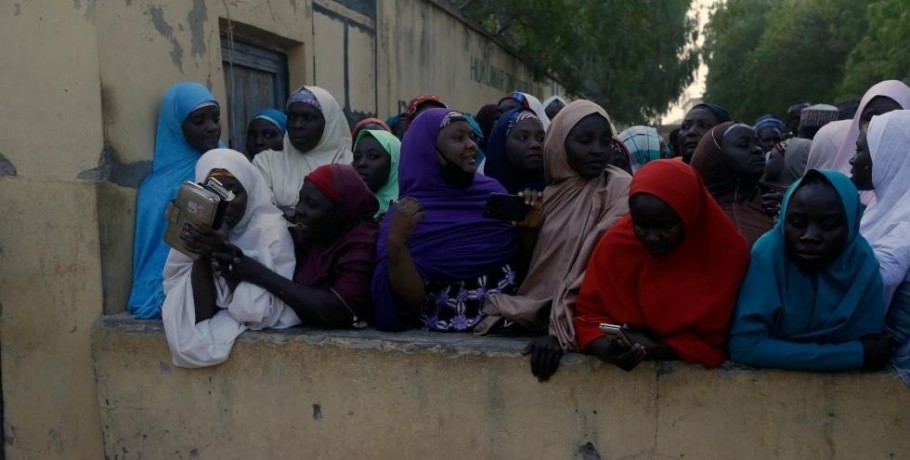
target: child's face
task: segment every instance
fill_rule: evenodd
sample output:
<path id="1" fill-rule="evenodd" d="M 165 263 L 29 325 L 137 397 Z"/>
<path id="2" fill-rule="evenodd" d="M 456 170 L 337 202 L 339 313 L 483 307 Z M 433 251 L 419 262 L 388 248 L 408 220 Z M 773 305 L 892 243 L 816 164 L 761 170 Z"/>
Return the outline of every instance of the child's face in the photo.
<path id="1" fill-rule="evenodd" d="M 787 255 L 801 270 L 809 272 L 821 270 L 835 260 L 842 252 L 846 244 L 849 231 L 845 211 L 838 194 L 831 185 L 821 182 L 803 185 L 792 195 L 785 217 L 784 230 L 785 248 Z"/>

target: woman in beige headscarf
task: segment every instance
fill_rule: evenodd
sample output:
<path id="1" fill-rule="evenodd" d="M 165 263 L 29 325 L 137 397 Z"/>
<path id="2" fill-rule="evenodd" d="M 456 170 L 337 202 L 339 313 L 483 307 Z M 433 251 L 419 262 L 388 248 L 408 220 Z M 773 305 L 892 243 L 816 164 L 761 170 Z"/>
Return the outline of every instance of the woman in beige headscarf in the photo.
<path id="1" fill-rule="evenodd" d="M 543 206 L 538 238 L 532 256 L 528 274 L 515 296 L 493 295 L 485 302 L 484 313 L 488 315 L 474 330 L 480 334 L 488 333 L 503 322 L 513 322 L 524 329 L 535 331 L 548 330 L 548 335 L 532 340 L 525 352 L 531 354 L 532 373 L 544 382 L 557 370 L 561 356 L 566 351 L 575 351 L 576 343 L 573 321 L 573 309 L 590 255 L 603 233 L 628 212 L 627 198 L 631 177 L 625 172 L 609 164 L 614 134 L 606 111 L 591 101 L 579 100 L 568 104 L 553 120 L 546 137 L 544 149 L 544 164 L 548 185 L 543 192 Z"/>

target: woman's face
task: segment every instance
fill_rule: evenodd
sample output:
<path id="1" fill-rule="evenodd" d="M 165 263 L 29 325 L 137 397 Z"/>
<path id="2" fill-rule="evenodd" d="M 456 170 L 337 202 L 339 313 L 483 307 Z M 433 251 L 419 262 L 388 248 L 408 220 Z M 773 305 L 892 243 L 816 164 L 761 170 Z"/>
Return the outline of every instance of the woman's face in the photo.
<path id="1" fill-rule="evenodd" d="M 810 272 L 821 270 L 835 260 L 842 252 L 846 244 L 848 235 L 847 220 L 843 205 L 838 195 L 832 186 L 823 182 L 814 182 L 802 186 L 792 195 L 785 217 L 784 234 L 786 255 L 803 271 Z"/>
<path id="2" fill-rule="evenodd" d="M 511 165 L 522 171 L 529 172 L 543 171 L 543 145 L 545 134 L 541 122 L 536 119 L 525 119 L 516 124 L 508 134 L 505 145 L 506 155 Z"/>
<path id="3" fill-rule="evenodd" d="M 777 128 L 771 127 L 766 127 L 761 129 L 757 133 L 759 146 L 766 152 L 770 151 L 773 147 L 781 141 L 782 137 L 782 133 Z"/>
<path id="4" fill-rule="evenodd" d="M 709 109 L 702 107 L 691 109 L 686 115 L 680 129 L 678 137 L 683 157 L 686 162 L 690 161 L 700 140 L 708 131 L 719 123 L 718 119 Z"/>
<path id="5" fill-rule="evenodd" d="M 387 182 L 391 171 L 391 157 L 376 139 L 370 135 L 365 135 L 357 144 L 353 152 L 353 159 L 352 166 L 362 178 L 369 188 L 374 194 L 380 190 Z"/>
<path id="6" fill-rule="evenodd" d="M 304 153 L 311 151 L 319 144 L 325 129 L 326 121 L 320 110 L 309 104 L 302 102 L 295 102 L 288 107 L 287 112 L 287 131 L 288 137 L 292 145 L 298 150 Z"/>
<path id="7" fill-rule="evenodd" d="M 729 163 L 730 168 L 737 177 L 751 181 L 758 181 L 764 173 L 766 165 L 764 153 L 758 143 L 758 139 L 753 130 L 745 126 L 738 126 L 727 132 L 722 139 L 721 146 L 724 156 Z"/>
<path id="8" fill-rule="evenodd" d="M 224 215 L 223 226 L 229 230 L 234 228 L 242 219 L 246 211 L 248 200 L 248 194 L 238 179 L 217 170 L 212 170 L 207 177 L 215 177 L 223 186 L 234 194 L 234 199 L 228 204 Z"/>
<path id="9" fill-rule="evenodd" d="M 606 118 L 599 114 L 592 114 L 583 118 L 570 130 L 564 145 L 569 166 L 584 178 L 591 179 L 601 175 L 609 162 L 612 152 L 612 133 L 610 125 Z"/>
<path id="10" fill-rule="evenodd" d="M 892 111 L 901 109 L 901 106 L 894 100 L 886 96 L 876 96 L 865 107 L 862 112 L 859 124 L 860 131 L 866 131 L 868 125 L 873 117 L 887 113 Z"/>
<path id="11" fill-rule="evenodd" d="M 444 165 L 443 158 L 448 161 L 455 164 L 458 168 L 467 173 L 473 173 L 477 171 L 476 159 L 477 149 L 473 139 L 473 134 L 467 121 L 456 121 L 449 124 L 440 131 L 437 140 L 437 145 L 438 153 L 443 157 L 439 159 L 440 165 Z"/>
<path id="12" fill-rule="evenodd" d="M 322 240 L 332 236 L 339 229 L 338 217 L 335 204 L 327 197 L 311 182 L 305 181 L 299 193 L 299 199 L 295 209 L 294 221 L 306 237 L 316 240 Z"/>
<path id="13" fill-rule="evenodd" d="M 182 133 L 188 144 L 202 153 L 218 148 L 221 134 L 220 115 L 220 108 L 216 105 L 209 105 L 192 111 L 185 119 L 182 124 Z"/>
<path id="14" fill-rule="evenodd" d="M 255 119 L 250 124 L 247 131 L 246 149 L 249 156 L 252 157 L 261 152 L 267 150 L 277 150 L 279 151 L 283 149 L 283 137 L 279 128 L 269 121 L 262 119 Z"/>
<path id="15" fill-rule="evenodd" d="M 639 193 L 632 196 L 629 200 L 629 209 L 633 224 L 633 229 L 636 237 L 653 256 L 660 256 L 668 254 L 681 244 L 685 236 L 684 226 L 682 220 L 672 207 L 664 201 L 656 196 L 645 193 Z"/>
<path id="16" fill-rule="evenodd" d="M 856 143 L 856 153 L 850 161 L 851 167 L 851 179 L 859 190 L 873 190 L 872 175 L 872 169 L 873 165 L 866 132 L 860 130 Z"/>

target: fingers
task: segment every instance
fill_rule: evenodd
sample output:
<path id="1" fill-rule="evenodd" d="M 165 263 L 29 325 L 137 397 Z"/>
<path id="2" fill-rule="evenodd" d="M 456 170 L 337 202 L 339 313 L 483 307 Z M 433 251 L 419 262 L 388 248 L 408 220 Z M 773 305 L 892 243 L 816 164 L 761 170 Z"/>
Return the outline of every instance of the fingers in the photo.
<path id="1" fill-rule="evenodd" d="M 551 376 L 555 374 L 559 366 L 562 354 L 561 350 L 552 350 L 552 349 L 547 352 L 543 367 L 540 370 L 539 381 L 548 381 Z"/>

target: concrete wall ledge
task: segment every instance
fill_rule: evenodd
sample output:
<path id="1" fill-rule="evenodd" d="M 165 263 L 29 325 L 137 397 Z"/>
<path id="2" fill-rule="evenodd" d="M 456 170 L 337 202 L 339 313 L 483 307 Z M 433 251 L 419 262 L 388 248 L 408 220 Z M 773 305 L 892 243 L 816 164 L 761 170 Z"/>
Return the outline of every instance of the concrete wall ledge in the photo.
<path id="1" fill-rule="evenodd" d="M 112 460 L 168 458 L 425 458 L 734 459 L 910 459 L 910 391 L 891 372 L 830 374 L 759 370 L 733 364 L 711 371 L 677 362 L 645 363 L 630 374 L 583 355 L 568 354 L 551 382 L 539 383 L 531 376 L 527 359 L 520 356 L 527 339 L 422 332 L 334 331 L 299 328 L 283 331 L 247 332 L 240 337 L 228 362 L 211 368 L 190 370 L 172 367 L 160 321 L 138 321 L 121 314 L 97 321 L 92 342 L 107 457 Z"/>

